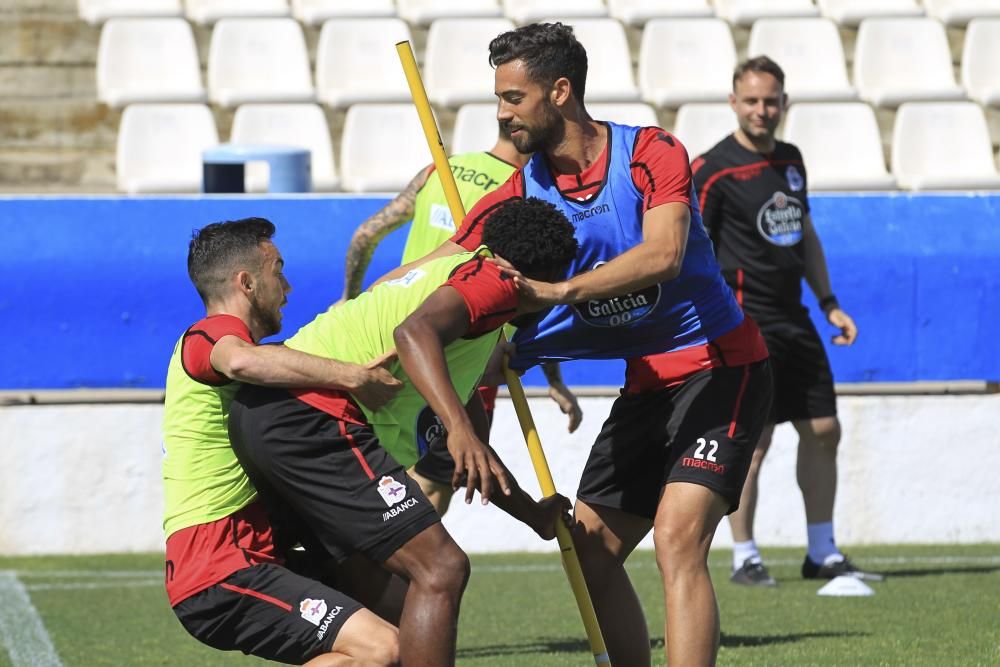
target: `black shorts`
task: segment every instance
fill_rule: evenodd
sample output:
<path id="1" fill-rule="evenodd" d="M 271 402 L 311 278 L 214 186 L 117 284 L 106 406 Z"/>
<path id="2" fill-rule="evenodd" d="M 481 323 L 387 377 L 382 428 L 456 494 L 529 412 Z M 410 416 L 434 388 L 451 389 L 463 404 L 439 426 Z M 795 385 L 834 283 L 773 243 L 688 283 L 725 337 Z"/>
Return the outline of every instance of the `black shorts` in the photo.
<path id="1" fill-rule="evenodd" d="M 772 395 L 770 363 L 765 360 L 745 366 L 716 368 L 699 372 L 680 385 L 664 389 L 619 396 L 593 447 L 581 477 L 578 498 L 589 504 L 611 507 L 651 519 L 655 517 L 662 488 L 669 482 L 688 482 L 703 485 L 721 494 L 730 504 L 729 512 L 736 511 L 755 445 L 766 422 Z"/>
<path id="2" fill-rule="evenodd" d="M 446 433 L 442 426 L 440 430 L 446 434 L 442 437 L 437 437 L 430 440 L 427 451 L 417 462 L 413 467 L 414 472 L 431 481 L 450 486 L 452 482 L 456 464 L 447 447 Z M 486 410 L 488 420 L 492 425 L 493 410 Z M 440 420 L 436 417 L 440 425 Z"/>
<path id="3" fill-rule="evenodd" d="M 832 416 L 836 415 L 836 399 L 832 373 L 825 349 L 817 331 L 807 311 L 788 313 L 785 319 L 776 319 L 770 316 L 763 322 L 757 321 L 768 348 L 773 368 L 775 390 L 770 422 L 775 423 Z"/>
<path id="4" fill-rule="evenodd" d="M 277 532 L 291 532 L 310 550 L 320 548 L 338 561 L 357 551 L 380 563 L 423 530 L 441 520 L 419 487 L 380 444 L 371 427 L 343 422 L 279 389 L 245 385 L 231 404 L 229 426 L 231 444 L 271 517 Z"/>
<path id="5" fill-rule="evenodd" d="M 335 639 L 346 620 L 363 606 L 359 602 L 318 582 L 298 575 L 281 566 L 260 563 L 240 570 L 221 582 L 182 601 L 173 608 L 183 627 L 199 641 L 220 650 L 237 650 L 269 660 L 291 664 L 302 664 L 321 654 L 330 652 Z"/>

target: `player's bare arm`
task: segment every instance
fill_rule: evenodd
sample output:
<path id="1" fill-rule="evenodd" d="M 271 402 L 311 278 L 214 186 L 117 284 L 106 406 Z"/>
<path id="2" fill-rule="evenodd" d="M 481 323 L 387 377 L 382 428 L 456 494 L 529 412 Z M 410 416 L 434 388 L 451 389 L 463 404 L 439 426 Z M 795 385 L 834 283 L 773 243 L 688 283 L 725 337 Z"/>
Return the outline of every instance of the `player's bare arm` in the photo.
<path id="1" fill-rule="evenodd" d="M 805 278 L 820 304 L 828 321 L 841 331 L 831 339 L 838 345 L 851 345 L 857 337 L 857 328 L 855 322 L 839 305 L 835 298 L 830 298 L 833 294 L 825 257 L 821 242 L 810 217 L 807 213 L 803 218 L 802 224 Z"/>
<path id="2" fill-rule="evenodd" d="M 579 274 L 567 281 L 556 283 L 546 283 L 528 279 L 516 272 L 505 268 L 505 273 L 513 276 L 521 294 L 521 301 L 536 309 L 551 305 L 576 303 L 593 299 L 609 298 L 673 279 L 679 274 L 684 259 L 691 218 L 687 203 L 671 202 L 648 210 L 643 217 L 643 241 L 595 270 Z"/>
<path id="3" fill-rule="evenodd" d="M 400 363 L 415 386 L 441 420 L 448 433 L 448 449 L 457 463 L 452 485 L 457 488 L 463 475 L 467 475 L 466 488 L 466 502 L 471 503 L 474 490 L 479 489 L 484 504 L 488 503 L 493 491 L 493 478 L 497 480 L 503 493 L 510 494 L 510 485 L 507 472 L 492 452 L 478 437 L 465 405 L 454 390 L 446 364 L 444 349 L 448 344 L 464 335 L 470 327 L 470 317 L 465 302 L 456 289 L 445 286 L 438 289 L 394 331 L 394 339 Z"/>
<path id="4" fill-rule="evenodd" d="M 364 366 L 320 357 L 300 352 L 282 345 L 251 345 L 235 335 L 221 337 L 212 349 L 210 360 L 213 367 L 220 373 L 234 380 L 254 384 L 283 387 L 321 387 L 348 391 L 368 407 L 376 409 L 392 399 L 403 385 L 385 369 L 381 359 Z"/>
<path id="5" fill-rule="evenodd" d="M 355 231 L 348 249 L 345 264 L 345 283 L 343 300 L 353 298 L 360 293 L 364 277 L 376 247 L 387 235 L 413 218 L 417 193 L 425 183 L 430 172 L 429 166 L 420 171 L 394 199 L 358 227 Z"/>

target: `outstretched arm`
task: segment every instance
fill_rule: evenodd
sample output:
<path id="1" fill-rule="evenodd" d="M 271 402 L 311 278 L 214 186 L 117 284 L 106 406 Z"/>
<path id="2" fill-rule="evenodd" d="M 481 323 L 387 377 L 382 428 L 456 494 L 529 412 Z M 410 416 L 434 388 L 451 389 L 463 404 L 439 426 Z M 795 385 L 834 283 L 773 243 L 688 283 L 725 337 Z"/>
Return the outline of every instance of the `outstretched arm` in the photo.
<path id="1" fill-rule="evenodd" d="M 253 345 L 234 335 L 225 335 L 213 346 L 210 357 L 212 368 L 231 379 L 252 384 L 283 387 L 319 387 L 344 390 L 353 394 L 368 407 L 376 409 L 390 400 L 403 385 L 381 365 L 389 359 L 377 360 L 364 366 L 320 357 L 294 350 L 283 345 Z"/>
<path id="2" fill-rule="evenodd" d="M 489 501 L 493 488 L 493 478 L 497 479 L 504 494 L 510 494 L 511 490 L 507 472 L 491 450 L 480 439 L 462 401 L 455 391 L 446 363 L 444 348 L 468 332 L 470 327 L 470 315 L 464 300 L 457 290 L 449 286 L 441 286 L 394 331 L 394 339 L 400 363 L 415 386 L 441 420 L 448 433 L 448 448 L 456 463 L 453 485 L 457 488 L 463 474 L 467 474 L 466 503 L 471 502 L 473 491 L 479 489 L 484 505 Z"/>
<path id="3" fill-rule="evenodd" d="M 365 274 L 377 245 L 391 232 L 398 228 L 414 216 L 415 196 L 426 181 L 430 171 L 430 166 L 421 170 L 394 199 L 358 227 L 355 231 L 348 249 L 345 265 L 345 282 L 343 300 L 352 299 L 360 293 Z"/>

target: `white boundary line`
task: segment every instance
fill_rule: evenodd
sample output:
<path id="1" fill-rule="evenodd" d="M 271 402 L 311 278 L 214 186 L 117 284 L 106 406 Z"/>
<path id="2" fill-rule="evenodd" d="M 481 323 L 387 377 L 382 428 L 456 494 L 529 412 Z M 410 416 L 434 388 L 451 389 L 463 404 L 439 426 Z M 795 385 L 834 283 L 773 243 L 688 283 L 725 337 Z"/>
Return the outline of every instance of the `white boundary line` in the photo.
<path id="1" fill-rule="evenodd" d="M 0 571 L 0 639 L 6 648 L 13 667 L 61 667 L 62 664 L 40 617 L 25 587 L 13 572 Z"/>

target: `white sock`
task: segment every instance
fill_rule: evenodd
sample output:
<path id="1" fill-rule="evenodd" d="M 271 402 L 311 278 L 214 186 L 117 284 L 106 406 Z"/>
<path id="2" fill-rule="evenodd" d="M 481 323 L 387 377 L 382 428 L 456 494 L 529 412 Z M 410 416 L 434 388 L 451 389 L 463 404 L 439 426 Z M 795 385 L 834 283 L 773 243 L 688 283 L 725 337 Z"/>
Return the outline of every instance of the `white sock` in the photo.
<path id="1" fill-rule="evenodd" d="M 761 562 L 761 557 L 756 544 L 754 540 L 750 540 L 743 542 L 734 542 L 733 547 L 733 571 L 737 570 L 741 568 L 747 559 L 751 559 L 752 562 Z"/>
<path id="2" fill-rule="evenodd" d="M 814 563 L 820 565 L 841 560 L 843 556 L 835 544 L 833 522 L 807 524 L 808 544 L 808 557 Z"/>

